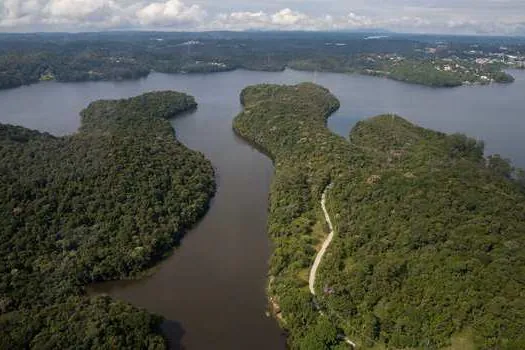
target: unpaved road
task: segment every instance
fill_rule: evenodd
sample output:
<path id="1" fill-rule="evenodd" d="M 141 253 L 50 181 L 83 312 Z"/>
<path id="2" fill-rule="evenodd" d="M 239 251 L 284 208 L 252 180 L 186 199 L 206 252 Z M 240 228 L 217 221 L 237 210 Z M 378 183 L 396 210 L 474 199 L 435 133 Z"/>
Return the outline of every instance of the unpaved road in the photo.
<path id="1" fill-rule="evenodd" d="M 331 243 L 334 235 L 334 232 L 331 220 L 325 206 L 326 198 L 326 194 L 330 186 L 328 186 L 324 191 L 322 195 L 321 203 L 322 209 L 324 213 L 325 219 L 328 224 L 330 231 L 328 236 L 323 243 L 321 249 L 317 254 L 314 262 L 310 271 L 309 278 L 309 288 L 312 295 L 316 295 L 315 288 L 315 282 L 318 268 L 321 261 L 327 249 Z"/>
<path id="2" fill-rule="evenodd" d="M 315 296 L 315 282 L 318 268 L 327 249 L 333 240 L 334 234 L 333 226 L 325 205 L 326 201 L 326 195 L 331 186 L 332 185 L 327 186 L 322 195 L 321 204 L 325 219 L 328 224 L 330 231 L 328 236 L 323 243 L 321 248 L 317 254 L 313 265 L 310 271 L 309 278 L 309 287 L 311 294 Z M 341 334 L 341 338 L 354 349 L 356 348 L 356 344 L 345 336 Z"/>

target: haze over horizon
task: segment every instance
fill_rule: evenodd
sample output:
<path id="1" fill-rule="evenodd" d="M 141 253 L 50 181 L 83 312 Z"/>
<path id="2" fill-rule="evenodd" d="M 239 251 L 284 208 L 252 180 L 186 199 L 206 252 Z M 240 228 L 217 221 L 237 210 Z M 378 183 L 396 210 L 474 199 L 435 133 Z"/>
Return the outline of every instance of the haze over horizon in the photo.
<path id="1" fill-rule="evenodd" d="M 417 33 L 508 35 L 525 35 L 525 2 L 520 0 L 348 0 L 323 1 L 319 0 L 278 0 L 256 1 L 225 0 L 220 3 L 208 0 L 0 0 L 0 32 L 15 32 L 92 31 L 121 29 L 132 30 L 166 30 L 189 31 L 220 30 L 316 30 L 320 31 L 382 29 L 399 32 Z"/>

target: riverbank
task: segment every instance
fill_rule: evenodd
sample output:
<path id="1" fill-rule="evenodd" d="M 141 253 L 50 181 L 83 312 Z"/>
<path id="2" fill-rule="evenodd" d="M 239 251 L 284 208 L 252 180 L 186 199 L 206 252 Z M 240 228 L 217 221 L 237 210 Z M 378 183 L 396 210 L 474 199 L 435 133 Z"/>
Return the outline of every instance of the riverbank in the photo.
<path id="1" fill-rule="evenodd" d="M 340 107 L 337 99 L 326 90 L 312 84 L 302 84 L 297 86 L 282 87 L 267 85 L 245 89 L 240 97 L 246 109 L 233 121 L 236 131 L 270 153 L 274 161 L 276 169 L 270 196 L 270 209 L 268 229 L 274 245 L 274 250 L 270 263 L 270 278 L 272 282 L 268 289 L 270 301 L 281 311 L 281 325 L 289 332 L 288 340 L 292 347 L 310 346 L 320 348 L 344 343 L 337 330 L 326 317 L 320 314 L 312 302 L 312 297 L 308 288 L 308 274 L 315 255 L 315 243 L 311 238 L 311 225 L 317 221 L 319 210 L 319 199 L 330 181 L 332 167 L 338 164 L 338 151 L 334 149 L 332 164 L 326 163 L 320 164 L 299 149 L 292 148 L 299 144 L 309 148 L 314 152 L 324 152 L 322 145 L 328 142 L 338 140 L 340 147 L 347 147 L 347 143 L 341 138 L 319 129 L 317 123 L 324 125 L 327 117 Z M 305 98 L 300 105 L 290 103 L 288 97 L 293 91 Z M 291 120 L 287 118 L 291 110 L 295 110 L 297 118 Z M 265 127 L 270 119 L 275 127 Z M 285 129 L 281 121 L 289 124 Z"/>
<path id="2" fill-rule="evenodd" d="M 193 68 L 182 68 L 178 70 L 158 71 L 153 69 L 139 72 L 124 76 L 93 76 L 89 75 L 73 80 L 52 78 L 29 80 L 23 83 L 19 83 L 0 85 L 0 90 L 7 90 L 40 83 L 54 81 L 64 83 L 73 83 L 103 81 L 119 82 L 145 79 L 152 73 L 160 73 L 176 75 L 198 75 L 223 73 L 244 70 L 258 72 L 281 72 L 288 69 L 313 73 L 324 72 L 328 73 L 351 74 L 366 76 L 380 77 L 404 83 L 439 88 L 452 88 L 462 86 L 480 86 L 494 84 L 512 84 L 515 79 L 512 75 L 501 70 L 494 71 L 480 72 L 476 75 L 455 74 L 450 72 L 445 72 L 435 69 L 430 62 L 414 62 L 410 65 L 405 64 L 402 68 L 392 66 L 391 71 L 362 69 L 349 67 L 341 70 L 340 66 L 321 68 L 318 63 L 312 63 L 305 66 L 292 61 L 276 69 L 256 68 L 242 65 L 217 69 L 212 64 L 213 69 L 201 68 L 208 65 L 197 65 Z"/>
<path id="3" fill-rule="evenodd" d="M 78 127 L 77 111 L 93 100 L 134 96 L 142 91 L 174 89 L 196 96 L 200 107 L 190 115 L 177 117 L 172 122 L 178 140 L 191 149 L 200 151 L 213 163 L 217 172 L 218 191 L 213 204 L 203 220 L 186 235 L 179 250 L 159 265 L 156 274 L 143 280 L 111 284 L 104 289 L 108 294 L 178 322 L 183 329 L 182 344 L 190 349 L 204 347 L 211 342 L 225 348 L 238 346 L 254 349 L 278 349 L 286 340 L 274 340 L 281 334 L 274 321 L 263 316 L 268 302 L 264 294 L 269 258 L 267 216 L 268 191 L 274 172 L 272 162 L 231 133 L 231 118 L 239 112 L 239 91 L 245 86 L 269 81 L 281 84 L 292 84 L 313 79 L 313 74 L 288 70 L 281 73 L 262 73 L 242 71 L 210 75 L 171 75 L 156 73 L 144 80 L 115 83 L 101 82 L 66 84 L 50 82 L 15 90 L 0 92 L 0 104 L 3 108 L 2 122 L 22 125 L 59 135 L 72 134 Z M 498 152 L 523 166 L 522 143 L 523 118 L 518 117 L 525 108 L 520 93 L 525 82 L 523 72 L 515 70 L 516 86 L 498 86 L 436 90 L 382 79 L 363 76 L 327 73 L 317 73 L 317 81 L 328 87 L 341 101 L 341 108 L 328 119 L 331 130 L 347 138 L 351 126 L 364 117 L 394 110 L 420 125 L 447 132 L 461 130 L 486 141 L 488 154 Z M 318 285 L 324 287 L 323 275 L 340 276 L 332 271 L 323 272 L 323 267 L 337 250 L 340 229 L 336 229 L 336 235 L 318 271 Z M 312 200 L 317 211 L 315 219 L 319 227 L 324 221 L 319 202 L 324 184 Z M 308 292 L 308 272 L 316 251 L 311 249 L 311 263 L 301 271 L 300 285 Z M 330 191 L 326 205 L 335 226 L 339 209 L 332 207 L 335 193 Z M 327 234 L 320 231 L 312 246 L 318 248 Z M 216 86 L 224 87 L 217 96 Z M 240 333 L 247 335 L 238 339 Z"/>
<path id="4" fill-rule="evenodd" d="M 97 285 L 97 292 L 105 293 L 162 316 L 167 320 L 166 333 L 180 345 L 189 349 L 207 348 L 212 342 L 216 348 L 277 349 L 285 349 L 286 338 L 274 319 L 266 317 L 267 301 L 265 290 L 268 260 L 271 248 L 266 230 L 268 192 L 274 171 L 270 160 L 238 137 L 232 132 L 231 121 L 234 115 L 239 112 L 237 83 L 241 87 L 243 82 L 233 81 L 219 97 L 213 87 L 194 76 L 200 83 L 193 93 L 199 101 L 199 107 L 194 113 L 171 120 L 179 141 L 189 148 L 200 152 L 212 162 L 216 172 L 217 190 L 210 209 L 202 220 L 186 235 L 175 253 L 159 265 L 154 275 L 142 280 L 110 282 Z M 182 82 L 177 79 L 169 82 L 192 88 L 195 84 Z M 178 325 L 173 331 L 172 323 Z"/>
<path id="5" fill-rule="evenodd" d="M 170 123 L 166 120 L 197 107 L 194 98 L 185 94 L 166 91 L 145 94 L 131 99 L 92 102 L 82 113 L 82 125 L 77 133 L 66 137 L 57 137 L 19 127 L 0 124 L 0 140 L 4 151 L 2 163 L 10 165 L 4 171 L 1 193 L 7 196 L 2 202 L 2 240 L 5 248 L 2 256 L 0 325 L 3 331 L 1 349 L 8 343 L 10 348 L 46 345 L 58 348 L 98 346 L 102 344 L 123 347 L 160 349 L 167 346 L 160 330 L 162 318 L 120 301 L 104 297 L 85 296 L 84 287 L 95 282 L 135 277 L 162 260 L 178 241 L 183 233 L 203 216 L 215 191 L 214 170 L 203 155 L 187 148 L 177 141 Z M 57 336 L 55 329 L 62 329 Z"/>
<path id="6" fill-rule="evenodd" d="M 276 247 L 270 263 L 270 297 L 279 307 L 292 347 L 319 348 L 339 346 L 345 341 L 339 334 L 346 334 L 366 349 L 387 344 L 397 347 L 450 346 L 458 348 L 457 339 L 466 328 L 474 330 L 470 337 L 461 342 L 487 349 L 510 340 L 518 345 L 522 340 L 512 327 L 492 338 L 487 324 L 497 319 L 509 325 L 520 323 L 520 309 L 505 317 L 477 307 L 476 300 L 483 298 L 486 304 L 499 297 L 520 303 L 520 297 L 514 297 L 501 287 L 512 282 L 508 270 L 496 268 L 514 250 L 503 243 L 509 238 L 519 246 L 525 243 L 519 233 L 525 221 L 519 214 L 524 203 L 522 185 L 514 179 L 501 157 L 484 158 L 483 143 L 458 134 L 449 135 L 418 127 L 395 115 L 384 115 L 356 124 L 350 135 L 350 142 L 329 132 L 326 127 L 326 119 L 338 104 L 327 90 L 312 84 L 301 84 L 294 86 L 261 85 L 244 89 L 242 99 L 245 109 L 235 120 L 234 127 L 243 135 L 271 152 L 277 170 L 270 197 L 269 233 Z M 328 218 L 338 234 L 318 241 L 315 227 L 320 219 L 318 200 L 329 183 L 333 186 L 325 206 L 334 216 Z M 491 236 L 490 241 L 499 248 L 488 253 L 475 243 L 486 239 L 493 226 L 479 219 L 489 217 L 503 226 L 504 241 Z M 472 307 L 473 311 L 460 315 L 458 309 L 447 306 L 451 298 Z M 476 298 L 464 292 L 481 283 L 490 294 L 477 294 Z M 462 319 L 461 323 L 437 322 L 439 315 L 447 315 L 447 319 Z M 329 253 L 322 249 L 315 265 L 316 247 L 330 243 Z M 459 251 L 448 241 L 456 241 L 467 249 Z M 313 278 L 306 278 L 313 263 L 317 268 Z M 515 273 L 525 262 L 521 260 L 512 265 Z M 433 303 L 424 303 L 422 297 L 432 295 Z M 507 282 L 486 285 L 495 279 Z M 316 304 L 324 311 L 321 315 Z"/>

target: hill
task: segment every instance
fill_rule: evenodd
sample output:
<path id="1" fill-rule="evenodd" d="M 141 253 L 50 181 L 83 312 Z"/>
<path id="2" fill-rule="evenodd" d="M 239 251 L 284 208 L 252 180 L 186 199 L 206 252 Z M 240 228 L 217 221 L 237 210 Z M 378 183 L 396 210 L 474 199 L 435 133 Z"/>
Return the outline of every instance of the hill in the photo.
<path id="1" fill-rule="evenodd" d="M 174 92 L 155 92 L 124 100 L 94 102 L 82 112 L 82 125 L 78 133 L 64 137 L 56 137 L 12 125 L 0 125 L 0 325 L 1 333 L 0 348 L 91 348 L 95 347 L 130 348 L 161 348 L 166 345 L 159 329 L 161 319 L 124 303 L 104 297 L 85 297 L 84 286 L 93 282 L 136 277 L 170 252 L 186 229 L 197 221 L 206 210 L 215 188 L 212 166 L 201 154 L 190 150 L 177 141 L 168 119 L 197 106 L 192 96 Z"/>
<path id="2" fill-rule="evenodd" d="M 338 106 L 337 99 L 324 88 L 311 84 L 294 86 L 259 85 L 245 89 L 241 97 L 245 110 L 234 120 L 234 128 L 241 135 L 263 149 L 273 158 L 276 169 L 270 200 L 269 232 L 275 248 L 270 264 L 269 296 L 281 323 L 290 333 L 290 346 L 300 349 L 345 348 L 341 338 L 343 334 L 363 348 L 444 348 L 517 349 L 525 347 L 525 339 L 521 331 L 525 325 L 525 297 L 522 292 L 525 284 L 525 198 L 523 187 L 514 179 L 510 165 L 499 157 L 483 158 L 483 143 L 461 135 L 448 135 L 419 127 L 397 116 L 380 116 L 358 123 L 351 132 L 349 141 L 333 134 L 326 128 L 326 119 Z M 321 195 L 326 189 L 327 210 L 334 226 L 335 236 L 321 263 L 315 298 L 308 291 L 308 273 L 315 255 L 328 231 L 320 205 Z"/>

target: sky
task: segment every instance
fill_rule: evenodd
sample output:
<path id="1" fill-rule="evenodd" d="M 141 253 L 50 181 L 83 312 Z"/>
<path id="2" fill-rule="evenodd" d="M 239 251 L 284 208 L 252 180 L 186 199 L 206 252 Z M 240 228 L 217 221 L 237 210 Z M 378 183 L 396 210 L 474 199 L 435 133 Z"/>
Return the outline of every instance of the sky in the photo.
<path id="1" fill-rule="evenodd" d="M 351 30 L 384 29 L 398 32 L 425 33 L 503 35 L 525 35 L 525 0 L 264 0 L 71 0 L 0 0 L 0 32 L 71 31 L 75 32 L 109 30 L 164 30 L 187 31 L 222 30 Z"/>

